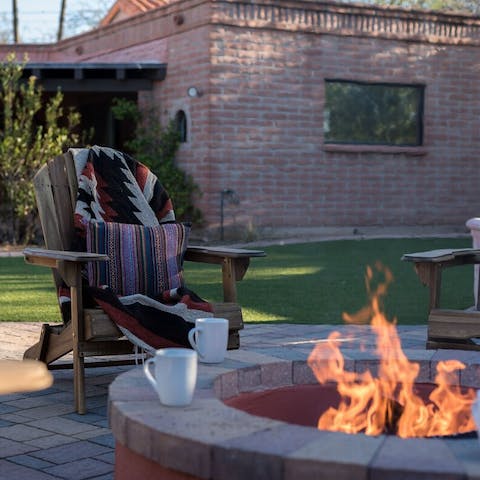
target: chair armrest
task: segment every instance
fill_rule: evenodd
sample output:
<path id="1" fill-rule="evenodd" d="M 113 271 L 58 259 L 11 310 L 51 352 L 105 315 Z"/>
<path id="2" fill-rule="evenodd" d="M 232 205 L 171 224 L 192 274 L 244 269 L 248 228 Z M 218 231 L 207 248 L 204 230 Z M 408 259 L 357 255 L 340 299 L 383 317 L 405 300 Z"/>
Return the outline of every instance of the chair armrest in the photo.
<path id="1" fill-rule="evenodd" d="M 188 245 L 185 255 L 185 260 L 207 263 L 213 263 L 217 264 L 222 262 L 225 258 L 239 259 L 255 257 L 262 257 L 266 256 L 265 251 L 241 249 L 225 247 L 212 247 L 196 246 Z"/>
<path id="2" fill-rule="evenodd" d="M 65 281 L 68 286 L 72 287 L 81 288 L 81 271 L 84 264 L 89 261 L 106 261 L 110 258 L 107 255 L 84 252 L 65 251 L 41 249 L 37 248 L 26 248 L 23 252 L 26 262 L 31 264 L 49 267 L 57 271 L 61 278 Z"/>
<path id="3" fill-rule="evenodd" d="M 106 261 L 110 258 L 107 255 L 84 252 L 65 251 L 57 250 L 52 250 L 37 248 L 27 248 L 23 250 L 23 252 L 26 262 L 29 263 L 54 268 L 58 267 L 59 262 L 70 262 L 82 264 L 91 261 Z"/>
<path id="4" fill-rule="evenodd" d="M 440 304 L 440 300 L 442 276 L 442 271 L 446 268 L 450 268 L 456 266 L 476 264 L 480 263 L 480 250 L 471 248 L 463 249 L 439 249 L 435 250 L 404 254 L 401 258 L 402 261 L 406 261 L 413 262 L 415 271 L 422 284 L 427 286 L 430 292 L 429 305 L 429 311 L 439 308 Z"/>
<path id="5" fill-rule="evenodd" d="M 213 264 L 218 264 L 222 266 L 222 282 L 225 302 L 236 302 L 237 298 L 235 282 L 242 280 L 247 270 L 252 257 L 262 257 L 266 256 L 265 252 L 258 250 L 252 250 L 223 247 L 188 246 L 184 258 L 185 260 Z"/>
<path id="6" fill-rule="evenodd" d="M 472 248 L 466 248 L 462 249 L 441 249 L 411 253 L 404 254 L 400 260 L 418 263 L 431 263 L 450 262 L 462 258 L 461 263 L 476 263 L 480 257 L 480 250 Z M 464 259 L 461 257 L 467 257 Z"/>
<path id="7" fill-rule="evenodd" d="M 224 271 L 228 264 L 232 270 L 230 275 L 233 275 L 233 280 L 238 281 L 242 280 L 248 268 L 250 262 L 250 258 L 255 257 L 262 257 L 266 256 L 265 252 L 258 250 L 252 250 L 223 247 L 188 246 L 184 258 L 185 260 L 211 264 L 221 264 Z"/>

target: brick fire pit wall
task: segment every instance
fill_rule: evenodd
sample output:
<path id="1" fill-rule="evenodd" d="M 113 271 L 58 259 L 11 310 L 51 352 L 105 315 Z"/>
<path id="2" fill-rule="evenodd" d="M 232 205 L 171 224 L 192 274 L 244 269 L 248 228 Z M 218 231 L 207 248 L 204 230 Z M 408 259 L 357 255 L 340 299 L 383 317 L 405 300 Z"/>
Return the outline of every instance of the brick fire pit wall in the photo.
<path id="1" fill-rule="evenodd" d="M 110 423 L 116 442 L 115 479 L 119 480 L 135 478 L 189 479 L 193 478 L 241 480 L 272 479 L 278 480 L 327 479 L 447 479 L 451 480 L 480 479 L 480 444 L 477 438 L 419 439 L 402 439 L 392 436 L 372 437 L 321 431 L 252 415 L 226 406 L 222 401 L 243 392 L 300 384 L 312 384 L 315 380 L 306 362 L 309 353 L 317 341 L 323 341 L 331 330 L 340 328 L 324 326 L 284 325 L 268 326 L 252 325 L 242 332 L 242 349 L 228 352 L 228 358 L 220 365 L 199 365 L 199 374 L 194 400 L 188 408 L 163 407 L 139 367 L 119 376 L 110 387 L 109 402 Z M 421 367 L 419 382 L 432 382 L 437 361 L 456 357 L 468 366 L 458 377 L 462 385 L 478 388 L 480 383 L 480 352 L 428 351 L 424 349 L 426 334 L 424 327 L 399 327 L 404 351 L 411 360 L 419 362 Z M 346 368 L 353 370 L 375 369 L 378 361 L 373 352 L 374 339 L 369 327 L 354 327 L 352 339 L 345 341 L 342 351 L 346 360 Z M 341 327 L 342 334 L 347 339 L 347 330 Z"/>

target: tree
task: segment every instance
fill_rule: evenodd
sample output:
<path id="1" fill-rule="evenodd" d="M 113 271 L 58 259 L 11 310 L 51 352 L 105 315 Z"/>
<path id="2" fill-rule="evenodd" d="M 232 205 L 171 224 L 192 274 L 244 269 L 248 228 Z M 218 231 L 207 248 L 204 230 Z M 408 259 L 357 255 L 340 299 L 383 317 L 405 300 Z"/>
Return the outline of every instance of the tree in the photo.
<path id="1" fill-rule="evenodd" d="M 437 10 L 445 12 L 451 12 L 473 14 L 480 15 L 480 5 L 478 0 L 363 0 L 367 3 L 371 3 L 381 5 L 397 6 L 401 7 L 417 9 Z"/>
<path id="2" fill-rule="evenodd" d="M 4 12 L 0 13 L 0 43 L 7 43 L 11 41 L 11 35 L 10 20 L 7 12 Z"/>
<path id="3" fill-rule="evenodd" d="M 106 1 L 78 0 L 70 3 L 75 4 L 75 9 L 71 8 L 72 9 L 65 8 L 65 15 L 64 22 L 70 34 L 68 36 L 81 33 L 92 29 L 98 27 L 100 21 L 105 16 L 112 4 L 114 0 Z"/>
<path id="4" fill-rule="evenodd" d="M 58 29 L 57 34 L 57 41 L 58 41 L 62 40 L 63 36 L 63 31 L 65 15 L 66 5 L 66 0 L 61 0 Z"/>
<path id="5" fill-rule="evenodd" d="M 18 38 L 19 40 L 18 33 L 18 7 L 17 2 L 16 0 L 12 0 L 12 18 L 13 24 L 12 26 L 14 43 L 18 43 Z"/>
<path id="6" fill-rule="evenodd" d="M 0 195 L 2 207 L 0 213 L 9 241 L 14 244 L 25 243 L 31 240 L 35 232 L 36 207 L 32 182 L 34 175 L 47 160 L 61 153 L 66 147 L 77 143 L 78 135 L 73 132 L 80 122 L 80 115 L 73 110 L 65 111 L 62 106 L 63 94 L 59 91 L 48 100 L 44 100 L 42 88 L 37 85 L 36 78 L 32 76 L 26 82 L 22 81 L 22 75 L 26 60 L 22 63 L 18 63 L 14 54 L 9 54 L 0 66 L 0 103 L 1 107 L 0 142 Z"/>
<path id="7" fill-rule="evenodd" d="M 130 150 L 133 156 L 139 161 L 150 168 L 152 172 L 156 175 L 169 194 L 172 199 L 177 219 L 190 221 L 200 225 L 202 221 L 202 213 L 194 206 L 193 195 L 199 193 L 199 189 L 190 176 L 175 165 L 175 156 L 180 144 L 180 135 L 173 120 L 164 128 L 158 120 L 158 113 L 154 107 L 140 110 L 135 102 L 120 98 L 116 98 L 112 107 L 113 116 L 118 120 L 128 120 L 133 122 L 135 126 L 133 138 L 124 145 Z"/>
<path id="8" fill-rule="evenodd" d="M 18 11 L 18 0 L 12 0 L 9 6 L 4 8 L 0 13 L 0 43 L 44 42 L 53 42 L 82 33 L 97 27 L 99 23 L 115 0 L 78 0 L 67 2 L 67 0 L 56 0 L 58 7 L 49 3 L 44 9 L 41 1 L 37 5 L 32 3 L 31 9 L 37 9 L 42 6 L 41 11 L 35 12 L 35 17 L 31 16 L 33 12 L 24 5 L 23 10 Z M 33 21 L 35 28 L 24 22 L 24 14 L 28 15 Z M 52 15 L 58 14 L 58 21 L 52 24 Z"/>

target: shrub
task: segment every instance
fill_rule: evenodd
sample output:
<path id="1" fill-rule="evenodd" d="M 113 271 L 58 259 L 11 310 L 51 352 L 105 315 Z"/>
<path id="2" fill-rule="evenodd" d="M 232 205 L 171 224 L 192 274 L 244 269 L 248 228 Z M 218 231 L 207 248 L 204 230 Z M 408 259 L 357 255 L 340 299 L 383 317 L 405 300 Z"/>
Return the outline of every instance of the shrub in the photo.
<path id="1" fill-rule="evenodd" d="M 14 53 L 7 55 L 0 67 L 0 113 L 1 117 L 0 130 L 0 197 L 2 206 L 0 217 L 3 222 L 7 238 L 12 244 L 27 243 L 35 237 L 37 225 L 36 219 L 37 211 L 32 181 L 34 175 L 47 160 L 62 153 L 65 147 L 74 144 L 78 141 L 78 136 L 73 132 L 80 122 L 80 114 L 71 109 L 65 112 L 62 106 L 63 94 L 59 91 L 48 100 L 44 100 L 43 89 L 38 85 L 33 75 L 26 82 L 22 80 L 22 74 L 27 58 L 21 63 L 17 62 Z"/>
<path id="2" fill-rule="evenodd" d="M 118 120 L 129 120 L 134 122 L 135 129 L 133 138 L 124 144 L 136 159 L 150 168 L 160 180 L 172 199 L 177 220 L 190 221 L 198 225 L 202 223 L 202 215 L 200 210 L 195 207 L 193 199 L 194 194 L 200 194 L 199 188 L 190 176 L 175 164 L 175 157 L 180 144 L 180 136 L 172 119 L 164 128 L 158 120 L 158 113 L 155 108 L 140 110 L 135 102 L 117 97 L 113 103 L 112 109 L 114 117 Z"/>

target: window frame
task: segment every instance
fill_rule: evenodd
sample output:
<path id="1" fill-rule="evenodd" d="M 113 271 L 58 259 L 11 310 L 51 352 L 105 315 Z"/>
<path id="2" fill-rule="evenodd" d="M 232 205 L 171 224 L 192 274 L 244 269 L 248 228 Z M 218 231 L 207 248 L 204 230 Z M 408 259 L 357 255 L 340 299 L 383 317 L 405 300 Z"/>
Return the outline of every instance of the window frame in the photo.
<path id="1" fill-rule="evenodd" d="M 424 119 L 425 95 L 426 85 L 422 83 L 411 82 L 411 83 L 404 82 L 364 81 L 335 78 L 324 78 L 324 101 L 323 116 L 324 120 L 323 127 L 323 141 L 325 149 L 330 149 L 335 146 L 344 147 L 348 150 L 352 148 L 364 146 L 366 150 L 405 149 L 421 149 L 424 145 Z M 416 131 L 416 143 L 387 143 L 373 139 L 369 142 L 364 142 L 333 139 L 327 139 L 325 124 L 328 113 L 327 96 L 327 89 L 329 84 L 338 83 L 351 84 L 361 86 L 388 87 L 399 88 L 410 88 L 415 89 L 418 93 L 418 99 L 415 117 Z"/>

